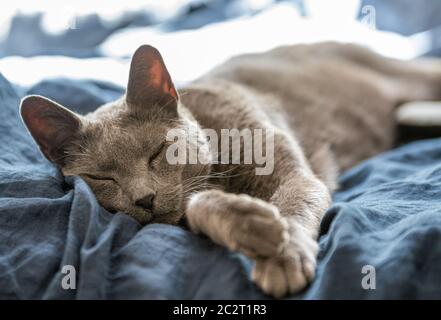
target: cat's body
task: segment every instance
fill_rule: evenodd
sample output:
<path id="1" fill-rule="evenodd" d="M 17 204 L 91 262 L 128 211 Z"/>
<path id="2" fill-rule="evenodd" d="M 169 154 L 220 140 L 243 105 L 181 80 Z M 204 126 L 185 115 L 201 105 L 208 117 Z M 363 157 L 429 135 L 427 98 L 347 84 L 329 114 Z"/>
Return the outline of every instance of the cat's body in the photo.
<path id="1" fill-rule="evenodd" d="M 249 126 L 251 119 L 258 118 L 260 114 L 249 117 L 233 118 L 231 112 L 237 112 L 236 100 L 250 100 L 246 109 L 258 109 L 264 111 L 266 118 L 261 121 L 269 120 L 272 125 L 296 138 L 308 159 L 327 145 L 333 148 L 330 154 L 340 170 L 345 170 L 362 160 L 392 147 L 395 142 L 396 125 L 394 115 L 396 107 L 404 101 L 438 99 L 441 93 L 441 88 L 432 86 L 441 76 L 433 69 L 425 73 L 425 64 L 419 61 L 405 62 L 385 58 L 357 45 L 333 43 L 282 47 L 260 54 L 252 54 L 235 57 L 212 71 L 185 89 L 181 89 L 183 104 L 189 108 L 202 126 L 216 127 L 215 121 L 229 127 Z M 324 163 L 319 163 L 317 170 L 321 172 L 326 171 L 323 167 Z M 226 106 L 226 101 L 230 101 L 230 106 Z M 209 95 L 208 99 L 202 96 Z"/>
<path id="2" fill-rule="evenodd" d="M 361 160 L 392 147 L 395 133 L 394 108 L 403 101 L 441 99 L 441 72 L 435 70 L 435 62 L 404 62 L 386 59 L 358 46 L 326 43 L 316 45 L 284 47 L 266 53 L 236 57 L 176 93 L 162 60 L 156 50 L 148 46 L 140 47 L 133 58 L 127 95 L 120 100 L 105 106 L 87 117 L 76 116 L 40 97 L 31 97 L 23 100 L 22 113 L 25 123 L 47 157 L 60 166 L 65 175 L 82 175 L 91 186 L 101 204 L 109 210 L 125 211 L 143 223 L 150 221 L 176 223 L 185 212 L 189 227 L 196 232 L 202 232 L 216 242 L 243 253 L 256 260 L 253 279 L 264 291 L 277 297 L 300 290 L 313 278 L 317 251 L 316 240 L 320 219 L 331 203 L 331 193 L 335 190 L 338 171 L 348 168 Z M 177 127 L 186 130 L 193 127 L 200 134 L 202 128 L 213 129 L 220 134 L 221 129 L 270 129 L 274 131 L 274 169 L 271 174 L 255 175 L 255 164 L 218 164 L 168 165 L 161 148 L 168 130 Z M 201 134 L 195 147 L 208 146 Z M 57 133 L 47 128 L 63 129 L 62 138 L 55 139 Z"/>

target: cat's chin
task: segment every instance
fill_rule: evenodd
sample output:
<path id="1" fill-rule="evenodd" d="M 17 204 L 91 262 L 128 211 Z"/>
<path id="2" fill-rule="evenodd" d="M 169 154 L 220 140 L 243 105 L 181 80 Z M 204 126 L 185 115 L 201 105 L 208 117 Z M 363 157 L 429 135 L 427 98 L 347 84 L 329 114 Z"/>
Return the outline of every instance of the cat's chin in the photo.
<path id="1" fill-rule="evenodd" d="M 137 220 L 140 224 L 144 225 L 151 224 L 155 223 L 170 224 L 174 225 L 179 224 L 180 220 L 183 218 L 184 214 L 182 214 L 180 210 L 176 210 L 170 211 L 166 213 L 153 213 L 149 211 L 145 210 L 140 211 L 136 209 L 134 210 L 127 210 L 126 214 Z"/>
<path id="2" fill-rule="evenodd" d="M 153 223 L 152 222 L 154 215 L 150 212 L 142 210 L 127 210 L 127 212 L 126 214 L 138 221 L 140 224 L 145 225 L 151 223 Z"/>
<path id="3" fill-rule="evenodd" d="M 168 213 L 159 215 L 153 215 L 152 219 L 146 224 L 156 223 L 169 224 L 173 225 L 177 225 L 183 217 L 185 215 L 177 211 L 173 211 Z"/>

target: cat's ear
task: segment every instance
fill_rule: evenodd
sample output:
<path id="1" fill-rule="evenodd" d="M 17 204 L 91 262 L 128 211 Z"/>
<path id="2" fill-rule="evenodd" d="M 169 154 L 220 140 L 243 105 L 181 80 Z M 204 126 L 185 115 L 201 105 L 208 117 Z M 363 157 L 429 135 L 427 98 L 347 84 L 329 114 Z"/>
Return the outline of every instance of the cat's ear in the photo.
<path id="1" fill-rule="evenodd" d="M 177 115 L 178 95 L 164 62 L 158 50 L 148 45 L 144 45 L 136 50 L 131 62 L 126 98 L 128 105 L 134 108 L 140 108 L 146 110 L 153 108 L 152 112 L 164 111 L 172 115 Z"/>
<path id="2" fill-rule="evenodd" d="M 65 164 L 66 149 L 73 140 L 81 125 L 81 120 L 77 115 L 60 105 L 44 97 L 34 95 L 25 97 L 21 102 L 20 111 L 23 121 L 34 139 L 38 144 L 43 154 L 51 161 L 60 166 Z"/>

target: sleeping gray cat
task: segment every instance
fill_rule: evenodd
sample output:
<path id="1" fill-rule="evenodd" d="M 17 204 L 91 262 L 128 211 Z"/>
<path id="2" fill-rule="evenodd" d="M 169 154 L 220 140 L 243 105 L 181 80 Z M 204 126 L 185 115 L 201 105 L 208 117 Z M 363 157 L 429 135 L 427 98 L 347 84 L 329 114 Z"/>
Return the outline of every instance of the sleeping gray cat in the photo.
<path id="1" fill-rule="evenodd" d="M 253 280 L 266 293 L 278 297 L 301 290 L 313 279 L 316 263 L 318 229 L 321 217 L 331 204 L 331 193 L 335 190 L 338 172 L 393 146 L 395 126 L 394 109 L 402 102 L 416 100 L 433 100 L 441 98 L 441 70 L 438 62 L 430 61 L 404 62 L 385 58 L 358 46 L 332 43 L 281 47 L 265 53 L 235 57 L 186 87 L 177 91 L 158 51 L 150 46 L 141 46 L 133 56 L 126 94 L 117 101 L 107 104 L 84 116 L 76 114 L 42 96 L 29 96 L 23 99 L 21 107 L 22 118 L 44 155 L 61 169 L 65 176 L 79 175 L 88 183 L 102 207 L 112 212 L 123 211 L 143 224 L 155 222 L 175 224 L 185 218 L 191 230 L 204 234 L 217 243 L 243 253 L 254 260 Z M 171 129 L 180 129 L 185 138 L 195 137 L 185 148 L 198 151 L 204 159 L 216 159 L 212 146 L 201 129 L 212 128 L 220 135 L 221 129 L 271 129 L 274 134 L 273 172 L 265 175 L 256 175 L 258 164 L 201 162 L 170 164 L 166 155 L 172 143 L 166 138 Z"/>

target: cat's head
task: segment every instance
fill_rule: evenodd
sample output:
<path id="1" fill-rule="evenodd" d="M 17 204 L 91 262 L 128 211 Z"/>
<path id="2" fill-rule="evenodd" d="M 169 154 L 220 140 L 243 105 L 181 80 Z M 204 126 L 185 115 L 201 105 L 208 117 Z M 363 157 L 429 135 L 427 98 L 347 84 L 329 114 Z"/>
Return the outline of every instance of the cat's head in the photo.
<path id="1" fill-rule="evenodd" d="M 207 142 L 200 133 L 200 129 L 197 124 L 180 104 L 178 95 L 159 52 L 151 46 L 142 46 L 135 53 L 131 63 L 128 87 L 125 95 L 119 100 L 108 104 L 85 116 L 79 115 L 46 98 L 39 96 L 29 96 L 22 99 L 21 114 L 24 122 L 46 158 L 58 166 L 66 176 L 79 175 L 85 180 L 94 192 L 101 205 L 112 212 L 120 211 L 128 214 L 144 224 L 150 222 L 177 223 L 184 214 L 185 201 L 195 181 L 194 177 L 208 175 L 209 165 L 198 162 L 194 164 L 170 164 L 166 157 L 167 148 L 172 142 L 166 138 L 171 129 L 176 129 L 188 138 L 192 135 L 197 135 L 197 139 L 187 139 L 187 148 L 197 148 L 208 153 Z"/>

